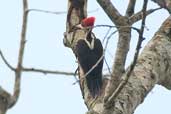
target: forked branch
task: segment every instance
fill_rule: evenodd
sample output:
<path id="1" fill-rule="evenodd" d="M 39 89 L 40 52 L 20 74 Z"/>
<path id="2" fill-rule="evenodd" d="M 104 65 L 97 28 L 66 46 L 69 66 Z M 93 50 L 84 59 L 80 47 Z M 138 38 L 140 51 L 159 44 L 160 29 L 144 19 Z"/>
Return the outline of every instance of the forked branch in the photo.
<path id="1" fill-rule="evenodd" d="M 27 13 L 28 7 L 28 2 L 27 0 L 23 0 L 23 20 L 22 27 L 21 36 L 20 45 L 18 59 L 18 63 L 15 73 L 15 78 L 14 91 L 13 95 L 11 97 L 11 102 L 10 102 L 8 107 L 10 108 L 15 105 L 18 100 L 20 93 L 20 86 L 21 80 L 22 68 L 24 53 L 25 46 L 26 40 L 26 34 L 27 26 L 28 12 Z"/>
<path id="2" fill-rule="evenodd" d="M 107 102 L 105 102 L 105 106 L 112 106 L 109 104 L 113 103 L 113 102 L 123 88 L 124 86 L 127 82 L 131 74 L 134 69 L 135 65 L 136 65 L 138 56 L 140 51 L 142 42 L 144 39 L 143 35 L 145 26 L 146 15 L 146 11 L 148 2 L 148 0 L 144 0 L 143 9 L 142 8 L 143 15 L 142 15 L 143 17 L 141 25 L 141 28 L 139 32 L 139 36 L 137 45 L 136 50 L 134 57 L 133 62 L 130 67 L 128 71 L 126 73 L 124 79 L 123 78 L 121 82 L 114 92 L 109 98 Z"/>

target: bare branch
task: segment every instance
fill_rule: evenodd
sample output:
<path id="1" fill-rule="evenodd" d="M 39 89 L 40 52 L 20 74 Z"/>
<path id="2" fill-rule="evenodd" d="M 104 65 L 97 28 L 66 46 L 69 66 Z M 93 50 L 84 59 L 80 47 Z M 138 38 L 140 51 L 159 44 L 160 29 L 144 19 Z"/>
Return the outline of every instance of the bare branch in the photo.
<path id="1" fill-rule="evenodd" d="M 121 21 L 120 18 L 121 16 L 122 18 L 122 16 L 115 7 L 110 0 L 97 0 L 97 1 L 99 4 L 103 9 L 112 21 L 113 22 L 117 25 L 119 25 L 120 21 Z"/>
<path id="2" fill-rule="evenodd" d="M 138 41 L 135 54 L 134 57 L 133 63 L 131 65 L 127 73 L 126 74 L 125 78 L 121 82 L 117 88 L 114 92 L 111 97 L 110 96 L 107 102 L 106 102 L 105 106 L 110 106 L 109 104 L 113 102 L 113 101 L 118 95 L 123 88 L 127 82 L 137 62 L 137 60 L 141 46 L 143 40 L 144 40 L 143 36 L 145 24 L 146 16 L 147 16 L 146 13 L 147 6 L 148 2 L 148 0 L 144 0 L 143 9 L 142 8 L 143 16 L 143 17 L 141 25 L 141 29 L 140 29 Z"/>
<path id="3" fill-rule="evenodd" d="M 171 0 L 151 0 L 156 3 L 162 8 L 165 8 L 171 15 Z"/>
<path id="4" fill-rule="evenodd" d="M 111 68 L 109 66 L 107 62 L 106 57 L 105 60 L 104 60 L 106 64 L 108 72 L 109 72 L 110 76 L 112 76 Z"/>
<path id="5" fill-rule="evenodd" d="M 28 13 L 35 12 L 47 13 L 52 14 L 58 15 L 65 14 L 68 12 L 66 11 L 58 11 L 54 12 L 56 11 L 51 11 L 39 9 L 28 9 L 27 11 Z M 96 9 L 88 11 L 88 13 L 91 13 L 96 12 L 100 9 L 97 8 Z"/>
<path id="6" fill-rule="evenodd" d="M 60 75 L 64 75 L 71 76 L 75 75 L 75 73 L 73 72 L 57 71 L 56 69 L 56 71 L 43 69 L 31 68 L 22 68 L 23 71 L 28 72 L 34 72 L 46 74 L 51 74 Z M 78 74 L 76 74 L 76 75 L 77 75 Z"/>
<path id="7" fill-rule="evenodd" d="M 57 12 L 45 10 L 37 9 L 29 9 L 27 10 L 28 14 L 30 12 L 37 12 L 48 13 L 58 15 L 62 14 L 66 14 L 68 12 L 64 11 L 61 11 Z"/>
<path id="8" fill-rule="evenodd" d="M 23 59 L 25 46 L 26 36 L 27 23 L 28 11 L 27 13 L 28 7 L 28 2 L 27 0 L 23 0 L 23 21 L 22 28 L 21 37 L 20 46 L 18 58 L 18 63 L 15 74 L 15 79 L 14 92 L 13 96 L 11 98 L 11 102 L 9 104 L 8 108 L 10 108 L 14 106 L 18 100 L 20 92 L 20 88 L 22 68 Z"/>
<path id="9" fill-rule="evenodd" d="M 130 28 L 134 30 L 139 33 L 139 29 L 130 25 L 131 26 L 127 25 L 129 26 L 119 26 L 105 25 L 97 25 L 92 28 L 102 27 L 106 27 L 109 28 L 109 29 L 106 34 L 105 36 L 108 35 L 108 33 L 109 33 L 111 28 L 118 28 L 118 30 L 124 28 Z M 149 29 L 145 26 L 147 30 Z M 107 37 L 103 37 L 105 38 Z M 104 40 L 103 39 L 103 41 L 104 41 Z"/>
<path id="10" fill-rule="evenodd" d="M 138 21 L 142 19 L 143 17 L 142 13 L 144 12 L 141 11 L 131 16 L 130 19 L 129 19 L 131 24 L 133 24 Z M 157 8 L 155 9 L 151 9 L 147 11 L 146 10 L 146 15 L 149 15 L 158 10 L 162 8 Z"/>
<path id="11" fill-rule="evenodd" d="M 13 71 L 17 70 L 11 65 L 9 63 L 4 56 L 1 50 L 0 51 L 0 55 L 2 59 L 7 66 L 9 68 Z"/>
<path id="12" fill-rule="evenodd" d="M 129 2 L 126 12 L 126 16 L 130 17 L 131 16 L 134 14 L 134 10 L 136 2 L 136 0 L 129 0 Z"/>

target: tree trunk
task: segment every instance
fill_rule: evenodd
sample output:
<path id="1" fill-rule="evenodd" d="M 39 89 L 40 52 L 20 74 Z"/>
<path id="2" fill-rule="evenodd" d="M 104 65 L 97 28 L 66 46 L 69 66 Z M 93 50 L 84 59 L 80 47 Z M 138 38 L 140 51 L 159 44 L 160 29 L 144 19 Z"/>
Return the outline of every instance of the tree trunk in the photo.
<path id="1" fill-rule="evenodd" d="M 0 87 L 0 114 L 5 114 L 8 108 L 8 106 L 10 99 L 10 94 L 6 92 L 3 88 Z"/>
<path id="2" fill-rule="evenodd" d="M 81 80 L 81 89 L 85 103 L 88 108 L 88 110 L 87 114 L 133 114 L 134 110 L 136 109 L 138 105 L 142 103 L 147 95 L 152 89 L 155 85 L 155 84 L 159 84 L 167 88 L 167 89 L 171 89 L 171 18 L 169 17 L 162 25 L 160 29 L 156 33 L 152 39 L 146 46 L 139 57 L 136 65 L 128 81 L 119 94 L 112 102 L 113 103 L 109 106 L 105 106 L 104 99 L 105 95 L 109 92 L 113 93 L 113 90 L 109 88 L 106 92 L 105 90 L 106 86 L 110 81 L 108 79 L 104 79 L 103 84 L 103 91 L 102 89 L 103 94 L 94 100 L 90 95 L 85 82 L 84 80 Z M 137 18 L 135 18 L 136 15 L 132 16 L 130 19 L 133 17 L 134 19 L 127 21 L 129 19 L 118 14 L 116 9 L 112 9 L 116 12 L 111 20 L 113 19 L 114 23 L 118 26 L 131 26 L 134 22 L 139 20 L 141 16 L 141 14 L 137 14 Z M 129 28 L 125 31 L 121 29 L 120 29 L 119 33 L 120 37 L 119 39 L 123 42 L 127 43 L 127 52 L 129 49 L 129 43 L 130 39 L 129 38 L 131 37 L 130 28 Z M 72 48 L 80 38 L 84 37 L 85 33 L 81 31 L 78 31 L 73 34 L 77 34 L 74 37 L 74 43 L 67 44 L 67 47 L 71 47 Z M 65 36 L 65 40 L 72 37 L 70 37 L 73 32 L 70 32 L 66 31 Z M 121 67 L 122 71 L 122 78 L 119 80 L 124 80 L 127 71 L 126 69 L 125 73 Z M 113 7 L 109 5 L 107 13 L 111 13 L 109 8 L 113 8 Z M 81 77 L 85 75 L 80 71 L 79 76 Z M 71 22 L 74 22 L 74 18 L 71 18 Z M 84 12 L 85 11 L 87 7 L 86 8 L 87 4 L 84 8 Z M 121 16 L 120 17 L 119 20 L 116 15 Z M 114 73 L 111 75 L 116 75 L 115 72 L 111 72 Z M 127 41 L 122 41 L 127 38 Z M 70 41 L 72 40 L 68 39 L 66 40 Z M 87 1 L 85 0 L 85 4 Z M 69 3 L 69 7 L 71 7 L 70 5 Z M 68 28 L 68 24 L 67 22 L 67 26 Z M 126 55 L 124 55 L 125 59 Z M 76 13 L 75 16 L 77 16 Z M 100 0 L 103 1 L 105 0 Z M 108 0 L 106 1 L 109 2 Z M 103 5 L 105 4 L 104 2 Z M 128 23 L 131 22 L 133 23 Z"/>

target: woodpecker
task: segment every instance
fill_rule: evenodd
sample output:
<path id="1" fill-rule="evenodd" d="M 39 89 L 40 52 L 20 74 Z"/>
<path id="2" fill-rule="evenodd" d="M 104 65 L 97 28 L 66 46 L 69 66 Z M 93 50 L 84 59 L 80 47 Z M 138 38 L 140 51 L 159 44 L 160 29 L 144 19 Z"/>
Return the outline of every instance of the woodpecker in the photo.
<path id="1" fill-rule="evenodd" d="M 101 94 L 102 82 L 102 77 L 103 59 L 103 48 L 100 40 L 94 37 L 96 36 L 92 33 L 92 29 L 94 25 L 95 19 L 95 17 L 90 17 L 83 19 L 81 22 L 81 24 L 77 25 L 77 28 L 83 29 L 87 28 L 87 36 L 83 39 L 78 40 L 77 44 L 76 45 L 74 50 L 79 64 L 85 75 L 92 67 L 100 60 L 99 64 L 85 77 L 87 85 L 89 91 L 91 96 L 94 98 L 100 95 Z"/>

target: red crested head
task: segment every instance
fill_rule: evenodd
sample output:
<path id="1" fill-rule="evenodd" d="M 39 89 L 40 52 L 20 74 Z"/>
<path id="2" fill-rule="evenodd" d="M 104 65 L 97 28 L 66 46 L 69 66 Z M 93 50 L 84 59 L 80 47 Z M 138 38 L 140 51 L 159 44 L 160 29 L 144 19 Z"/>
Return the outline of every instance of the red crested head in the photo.
<path id="1" fill-rule="evenodd" d="M 81 23 L 82 26 L 85 27 L 90 27 L 94 26 L 95 21 L 95 17 L 89 17 L 84 19 L 83 19 Z"/>

